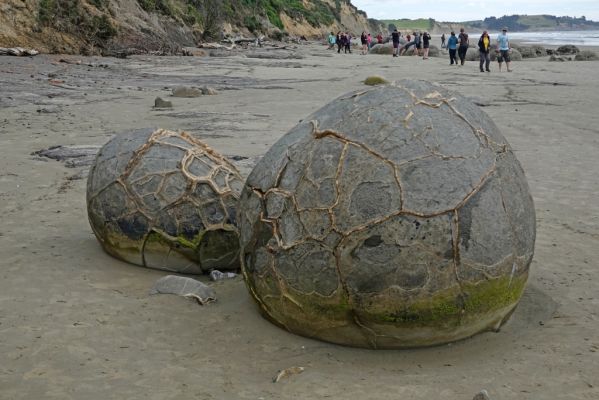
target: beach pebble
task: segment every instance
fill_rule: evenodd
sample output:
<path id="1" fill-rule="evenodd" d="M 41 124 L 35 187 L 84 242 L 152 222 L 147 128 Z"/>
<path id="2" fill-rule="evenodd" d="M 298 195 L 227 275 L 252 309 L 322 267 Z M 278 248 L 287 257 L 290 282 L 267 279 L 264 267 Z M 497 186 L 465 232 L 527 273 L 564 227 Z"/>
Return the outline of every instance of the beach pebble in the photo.
<path id="1" fill-rule="evenodd" d="M 149 293 L 150 295 L 161 294 L 172 294 L 195 299 L 202 305 L 216 300 L 216 296 L 214 290 L 210 287 L 201 282 L 191 278 L 172 275 L 168 275 L 159 279 L 152 288 Z"/>
<path id="2" fill-rule="evenodd" d="M 204 86 L 200 88 L 202 94 L 205 95 L 217 95 L 218 93 L 215 89 L 207 86 Z"/>
<path id="3" fill-rule="evenodd" d="M 485 390 L 481 390 L 480 392 L 476 394 L 473 398 L 473 400 L 490 400 L 490 398 L 487 391 Z"/>
<path id="4" fill-rule="evenodd" d="M 203 94 L 203 90 L 196 88 L 190 87 L 181 86 L 174 88 L 172 91 L 172 95 L 173 97 L 177 97 L 192 98 L 201 96 Z"/>
<path id="5" fill-rule="evenodd" d="M 163 100 L 162 98 L 158 97 L 155 100 L 154 108 L 171 108 L 173 107 L 172 102 Z"/>

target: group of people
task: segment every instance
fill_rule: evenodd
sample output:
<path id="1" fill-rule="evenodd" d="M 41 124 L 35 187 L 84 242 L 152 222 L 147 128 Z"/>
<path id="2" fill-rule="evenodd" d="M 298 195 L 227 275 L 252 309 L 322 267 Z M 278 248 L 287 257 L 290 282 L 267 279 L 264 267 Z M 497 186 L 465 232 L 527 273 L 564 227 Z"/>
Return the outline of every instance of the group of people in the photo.
<path id="1" fill-rule="evenodd" d="M 415 55 L 422 55 L 424 59 L 428 59 L 431 37 L 428 32 L 414 32 L 412 37 L 409 33 L 405 37 L 406 43 L 401 47 L 400 42 L 403 35 L 395 28 L 391 35 L 391 39 L 393 46 L 393 57 L 397 57 L 403 54 L 413 46 Z M 469 36 L 462 27 L 458 36 L 452 31 L 447 41 L 444 32 L 441 37 L 441 48 L 447 48 L 449 53 L 450 65 L 464 65 L 468 48 L 470 47 Z M 510 64 L 510 46 L 506 28 L 502 28 L 502 33 L 498 35 L 496 42 L 497 59 L 499 64 L 499 71 L 501 71 L 503 62 L 506 63 L 507 71 L 511 73 Z M 485 29 L 479 39 L 478 44 L 480 59 L 480 72 L 490 72 L 490 55 L 492 44 L 488 33 Z M 329 49 L 333 49 L 337 44 L 337 52 L 351 53 L 351 45 L 352 35 L 348 32 L 338 32 L 336 35 L 331 31 L 328 39 Z M 361 45 L 361 54 L 367 54 L 369 50 L 375 43 L 370 33 L 362 32 L 360 37 Z M 385 40 L 381 32 L 376 37 L 376 43 L 383 44 Z"/>
<path id="2" fill-rule="evenodd" d="M 464 65 L 467 51 L 470 45 L 468 35 L 462 27 L 459 34 L 456 38 L 455 32 L 452 31 L 447 41 L 447 48 L 449 53 L 450 65 L 458 65 L 458 61 L 456 57 L 456 52 L 460 60 L 460 65 Z M 510 56 L 511 48 L 509 43 L 509 39 L 507 35 L 507 28 L 504 27 L 501 34 L 499 34 L 496 40 L 496 47 L 497 59 L 499 67 L 501 73 L 503 61 L 506 63 L 507 71 L 511 73 L 510 65 L 511 61 Z M 490 57 L 492 45 L 490 37 L 486 29 L 481 35 L 478 41 L 479 60 L 480 62 L 479 66 L 480 72 L 490 72 Z M 441 36 L 442 47 L 445 47 L 445 34 Z"/>
<path id="3" fill-rule="evenodd" d="M 450 36 L 447 41 L 447 47 L 449 54 L 450 61 L 450 65 L 459 65 L 456 57 L 456 52 L 460 60 L 460 65 L 464 65 L 467 51 L 469 47 L 469 36 L 465 32 L 464 28 L 461 27 L 459 36 L 456 37 L 454 30 L 450 34 Z M 442 48 L 444 45 L 444 41 L 445 39 L 443 34 L 442 39 Z"/>
<path id="4" fill-rule="evenodd" d="M 353 38 L 349 32 L 339 32 L 335 35 L 332 31 L 328 37 L 329 49 L 333 49 L 337 44 L 338 53 L 341 53 L 342 49 L 346 53 L 351 53 L 351 42 L 352 38 Z"/>
<path id="5" fill-rule="evenodd" d="M 338 53 L 341 53 L 342 49 L 345 53 L 351 53 L 351 40 L 353 39 L 352 35 L 348 32 L 343 32 L 339 31 L 335 35 L 334 32 L 330 32 L 328 39 L 329 49 L 333 49 L 337 46 Z M 363 31 L 360 37 L 361 45 L 361 54 L 367 54 L 372 45 L 374 45 L 372 35 Z M 377 43 L 383 43 L 383 37 L 381 32 L 376 37 Z"/>
<path id="6" fill-rule="evenodd" d="M 414 48 L 414 54 L 420 56 L 422 51 L 423 59 L 428 59 L 431 37 L 429 33 L 425 31 L 424 33 L 420 34 L 420 32 L 413 32 L 413 36 L 407 34 L 405 38 L 407 42 L 401 47 L 400 44 L 401 33 L 395 29 L 392 33 L 393 50 L 393 57 L 396 57 L 402 55 L 406 52 L 413 46 Z"/>

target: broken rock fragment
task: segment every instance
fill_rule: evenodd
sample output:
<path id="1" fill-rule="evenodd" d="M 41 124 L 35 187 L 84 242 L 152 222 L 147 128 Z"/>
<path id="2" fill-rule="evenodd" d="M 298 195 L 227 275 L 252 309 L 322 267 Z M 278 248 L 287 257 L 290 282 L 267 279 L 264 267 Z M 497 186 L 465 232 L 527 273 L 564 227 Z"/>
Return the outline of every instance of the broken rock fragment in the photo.
<path id="1" fill-rule="evenodd" d="M 172 275 L 168 275 L 159 279 L 155 284 L 150 291 L 149 295 L 162 294 L 172 294 L 197 300 L 199 304 L 203 305 L 216 300 L 216 296 L 214 290 L 210 287 L 201 282 L 191 278 Z"/>

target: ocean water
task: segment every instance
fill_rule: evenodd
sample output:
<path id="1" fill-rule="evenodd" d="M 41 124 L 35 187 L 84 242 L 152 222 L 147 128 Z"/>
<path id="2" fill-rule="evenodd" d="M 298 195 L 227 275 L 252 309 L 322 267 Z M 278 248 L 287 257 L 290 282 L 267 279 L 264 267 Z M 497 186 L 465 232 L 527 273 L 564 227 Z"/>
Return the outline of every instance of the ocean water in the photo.
<path id="1" fill-rule="evenodd" d="M 566 44 L 571 44 L 579 46 L 594 46 L 599 47 L 599 30 L 594 30 L 592 31 L 564 31 L 542 32 L 508 32 L 508 37 L 513 40 L 517 40 L 518 42 L 531 44 L 552 45 L 558 46 Z M 499 33 L 492 33 L 490 37 L 494 38 Z"/>

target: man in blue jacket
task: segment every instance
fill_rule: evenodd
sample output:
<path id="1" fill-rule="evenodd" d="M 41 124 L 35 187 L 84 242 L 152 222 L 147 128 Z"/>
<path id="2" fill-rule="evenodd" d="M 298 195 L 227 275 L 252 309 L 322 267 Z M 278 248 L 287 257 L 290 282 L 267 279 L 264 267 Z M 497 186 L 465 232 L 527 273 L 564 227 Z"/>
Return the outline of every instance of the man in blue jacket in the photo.
<path id="1" fill-rule="evenodd" d="M 499 70 L 501 73 L 502 66 L 502 62 L 505 61 L 506 63 L 507 71 L 509 72 L 513 71 L 510 68 L 510 52 L 511 50 L 507 33 L 507 27 L 504 27 L 501 34 L 497 36 L 497 52 L 499 53 L 497 58 L 499 65 Z"/>

